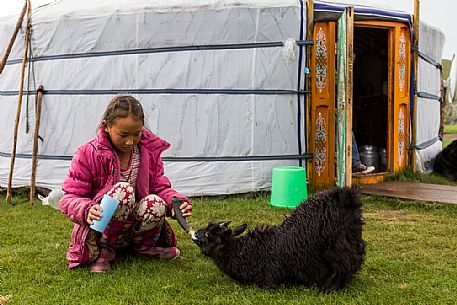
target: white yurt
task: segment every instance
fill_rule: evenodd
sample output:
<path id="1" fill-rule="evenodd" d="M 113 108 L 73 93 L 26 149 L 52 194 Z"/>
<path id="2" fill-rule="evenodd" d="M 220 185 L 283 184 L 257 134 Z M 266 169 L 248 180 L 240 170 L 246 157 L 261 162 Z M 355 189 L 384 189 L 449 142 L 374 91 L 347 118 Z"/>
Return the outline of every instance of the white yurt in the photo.
<path id="1" fill-rule="evenodd" d="M 435 155 L 442 149 L 438 136 L 440 117 L 440 64 L 444 38 L 443 32 L 421 22 L 419 47 L 416 51 L 411 44 L 414 36 L 412 18 L 408 13 L 363 1 L 242 0 L 211 1 L 77 0 L 49 1 L 45 5 L 32 7 L 30 46 L 25 74 L 12 185 L 17 187 L 30 185 L 37 89 L 40 84 L 44 87 L 38 141 L 36 185 L 52 189 L 62 184 L 76 148 L 94 136 L 102 115 L 111 98 L 118 93 L 130 94 L 139 99 L 145 110 L 147 128 L 170 143 L 171 147 L 163 155 L 165 173 L 178 191 L 189 196 L 241 193 L 270 190 L 272 167 L 279 165 L 305 165 L 313 185 L 316 169 L 333 162 L 325 179 L 327 185 L 335 184 L 335 168 L 339 165 L 333 161 L 336 137 L 333 129 L 325 129 L 327 152 L 319 157 L 314 115 L 316 84 L 322 85 L 322 73 L 316 78 L 319 66 L 308 56 L 315 58 L 323 35 L 316 38 L 317 26 L 336 23 L 347 7 L 354 7 L 354 24 L 365 29 L 359 33 L 376 34 L 374 27 L 385 27 L 385 35 L 393 35 L 395 28 L 406 28 L 410 42 L 410 53 L 419 52 L 417 90 L 413 90 L 414 63 L 411 55 L 403 68 L 408 73 L 407 114 L 405 119 L 412 127 L 417 122 L 415 130 L 406 133 L 407 143 L 402 142 L 407 154 L 413 146 L 414 158 L 410 156 L 407 163 L 415 162 L 417 170 L 428 171 Z M 15 117 L 18 103 L 26 23 L 25 18 L 0 79 L 0 136 L 0 187 L 7 187 L 13 147 Z M 4 53 L 17 23 L 18 15 L 0 18 L 0 56 Z M 391 78 L 389 103 L 395 104 L 397 78 Z M 397 142 L 386 145 L 388 153 L 395 155 Z M 337 124 L 329 111 L 327 126 Z M 329 81 L 333 78 L 331 70 L 325 70 Z M 326 102 L 336 105 L 335 95 Z M 391 171 L 400 169 L 392 164 Z M 386 131 L 384 135 L 397 133 Z"/>

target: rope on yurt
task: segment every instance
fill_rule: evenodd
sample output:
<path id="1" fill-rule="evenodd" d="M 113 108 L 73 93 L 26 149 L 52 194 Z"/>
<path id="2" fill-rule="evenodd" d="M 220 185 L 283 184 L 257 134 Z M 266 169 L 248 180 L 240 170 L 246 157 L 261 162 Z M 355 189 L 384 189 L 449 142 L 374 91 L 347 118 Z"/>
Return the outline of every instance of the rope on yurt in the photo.
<path id="1" fill-rule="evenodd" d="M 432 57 L 425 53 L 421 51 L 420 50 L 418 47 L 412 47 L 412 50 L 416 52 L 420 58 L 424 60 L 430 64 L 434 66 L 441 71 L 442 69 L 442 65 L 432 58 Z"/>
<path id="2" fill-rule="evenodd" d="M 305 153 L 301 155 L 267 155 L 245 156 L 223 156 L 201 157 L 162 157 L 162 161 L 173 162 L 222 162 L 220 161 L 229 162 L 252 161 L 263 161 L 286 160 L 309 159 L 313 156 L 311 155 L 313 154 Z M 72 161 L 73 155 L 42 155 L 37 155 L 37 159 L 42 160 Z M 32 154 L 16 154 L 16 158 L 25 159 L 32 159 Z M 4 157 L 7 158 L 11 157 L 11 153 L 0 152 L 0 157 Z M 44 95 L 44 89 L 43 92 Z"/>
<path id="3" fill-rule="evenodd" d="M 164 47 L 150 48 L 132 49 L 94 52 L 47 55 L 39 56 L 33 58 L 33 62 L 55 60 L 87 58 L 132 55 L 154 54 L 159 53 L 182 52 L 200 50 L 210 51 L 211 50 L 237 50 L 244 49 L 267 48 L 283 47 L 285 42 L 279 41 L 272 41 L 270 42 L 240 43 L 232 44 L 197 45 L 185 46 Z M 313 45 L 313 40 L 297 40 L 296 43 L 298 46 L 307 45 Z M 6 65 L 12 65 L 19 64 L 23 61 L 20 59 L 7 60 Z"/>
<path id="4" fill-rule="evenodd" d="M 44 95 L 111 95 L 119 93 L 122 94 L 140 94 L 144 95 L 149 94 L 216 94 L 239 95 L 247 95 L 251 94 L 262 95 L 277 95 L 306 94 L 310 91 L 299 90 L 301 91 L 292 90 L 272 89 L 198 89 L 179 89 L 165 88 L 163 89 L 107 89 L 85 90 L 44 90 Z M 1 91 L 0 96 L 15 96 L 19 94 L 19 91 Z"/>

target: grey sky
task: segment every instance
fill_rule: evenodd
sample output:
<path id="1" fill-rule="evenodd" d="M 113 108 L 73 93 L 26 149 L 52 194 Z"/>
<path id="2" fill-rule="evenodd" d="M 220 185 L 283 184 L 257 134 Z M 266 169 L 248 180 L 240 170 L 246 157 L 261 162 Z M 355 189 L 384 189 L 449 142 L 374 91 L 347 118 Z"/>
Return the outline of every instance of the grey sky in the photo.
<path id="1" fill-rule="evenodd" d="M 455 0 L 420 0 L 421 7 L 420 14 L 422 20 L 440 29 L 445 33 L 446 41 L 442 58 L 451 59 L 453 54 L 457 53 L 457 31 L 454 30 L 455 25 L 455 13 L 457 6 Z M 20 0 L 2 0 L 0 12 L 0 16 L 7 15 L 19 14 L 24 2 Z M 397 0 L 393 1 L 381 0 L 371 0 L 366 2 L 385 4 L 387 4 L 391 7 L 397 8 L 412 13 L 414 10 L 414 0 Z M 37 6 L 45 2 L 49 2 L 51 0 L 32 0 L 32 5 Z M 76 3 L 77 3 L 77 0 L 72 0 Z"/>

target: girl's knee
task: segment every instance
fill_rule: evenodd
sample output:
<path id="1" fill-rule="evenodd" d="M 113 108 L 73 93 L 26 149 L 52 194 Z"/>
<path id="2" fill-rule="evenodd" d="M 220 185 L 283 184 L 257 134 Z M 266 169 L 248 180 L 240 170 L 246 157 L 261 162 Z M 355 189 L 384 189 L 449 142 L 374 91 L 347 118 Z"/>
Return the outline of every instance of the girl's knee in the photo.
<path id="1" fill-rule="evenodd" d="M 139 202 L 138 210 L 137 213 L 139 216 L 148 215 L 152 216 L 156 218 L 160 218 L 162 219 L 165 217 L 166 213 L 166 205 L 165 201 L 158 196 L 156 195 L 148 195 Z"/>
<path id="2" fill-rule="evenodd" d="M 119 200 L 119 204 L 117 209 L 112 218 L 123 220 L 127 220 L 130 214 L 134 207 L 135 203 L 135 199 L 134 188 L 127 182 L 117 182 L 111 189 L 107 194 L 113 198 Z"/>
<path id="3" fill-rule="evenodd" d="M 111 191 L 114 191 L 119 189 L 123 190 L 127 192 L 133 193 L 134 192 L 134 188 L 133 187 L 130 183 L 126 182 L 117 182 L 111 189 Z"/>
<path id="4" fill-rule="evenodd" d="M 134 188 L 127 182 L 117 182 L 111 189 L 107 194 L 108 195 L 115 199 L 119 200 L 119 204 L 121 205 L 126 204 L 131 201 L 133 200 L 133 203 L 135 199 Z"/>
<path id="5" fill-rule="evenodd" d="M 150 229 L 162 224 L 165 218 L 166 214 L 166 204 L 163 199 L 162 199 L 156 195 L 148 195 L 140 201 L 137 209 L 135 215 L 136 220 L 142 228 L 143 232 Z"/>

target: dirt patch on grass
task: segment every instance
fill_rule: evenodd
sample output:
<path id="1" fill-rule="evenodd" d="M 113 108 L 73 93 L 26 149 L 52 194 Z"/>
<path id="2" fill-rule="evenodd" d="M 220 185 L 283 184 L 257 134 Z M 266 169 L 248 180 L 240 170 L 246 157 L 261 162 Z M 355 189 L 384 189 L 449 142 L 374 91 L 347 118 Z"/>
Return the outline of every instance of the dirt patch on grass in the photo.
<path id="1" fill-rule="evenodd" d="M 449 141 L 457 140 L 457 134 L 444 134 L 443 137 L 444 140 L 451 140 Z"/>
<path id="2" fill-rule="evenodd" d="M 0 296 L 0 305 L 2 305 L 6 304 L 11 297 L 11 295 L 3 295 L 5 296 Z"/>
<path id="3" fill-rule="evenodd" d="M 416 214 L 406 213 L 405 211 L 401 210 L 378 210 L 378 211 L 370 213 L 366 213 L 365 217 L 366 216 L 369 216 L 379 220 L 384 221 L 390 223 L 415 223 L 423 219 L 422 215 Z"/>

